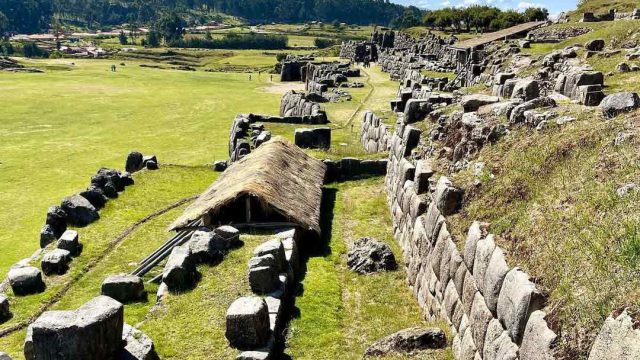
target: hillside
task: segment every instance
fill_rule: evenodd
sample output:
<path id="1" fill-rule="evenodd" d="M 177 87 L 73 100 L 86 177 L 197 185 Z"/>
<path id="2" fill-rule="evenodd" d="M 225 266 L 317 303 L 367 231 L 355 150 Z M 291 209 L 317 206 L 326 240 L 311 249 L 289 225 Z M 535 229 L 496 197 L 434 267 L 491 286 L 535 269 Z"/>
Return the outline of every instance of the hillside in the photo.
<path id="1" fill-rule="evenodd" d="M 640 6 L 637 1 L 633 0 L 583 0 L 579 2 L 575 11 L 572 12 L 575 14 L 581 14 L 585 12 L 591 12 L 595 14 L 600 14 L 608 12 L 611 9 L 615 9 L 620 12 L 628 12 Z"/>

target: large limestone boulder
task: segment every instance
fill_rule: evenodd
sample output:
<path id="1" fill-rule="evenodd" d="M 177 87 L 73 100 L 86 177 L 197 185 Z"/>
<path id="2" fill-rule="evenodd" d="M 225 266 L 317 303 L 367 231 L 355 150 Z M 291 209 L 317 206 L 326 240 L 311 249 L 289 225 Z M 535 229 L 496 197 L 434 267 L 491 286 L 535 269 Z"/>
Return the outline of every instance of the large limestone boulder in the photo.
<path id="1" fill-rule="evenodd" d="M 122 303 L 125 303 L 142 300 L 146 298 L 146 293 L 143 280 L 138 276 L 126 274 L 120 274 L 116 275 L 110 276 L 104 280 L 101 286 L 101 294 L 112 298 Z"/>
<path id="2" fill-rule="evenodd" d="M 273 255 L 280 271 L 286 270 L 286 259 L 284 247 L 281 239 L 276 238 L 265 242 L 259 246 L 254 250 L 254 256 L 261 256 L 269 254 Z"/>
<path id="3" fill-rule="evenodd" d="M 24 349 L 25 359 L 30 360 L 71 359 L 85 359 L 108 360 L 116 358 L 122 349 L 123 316 L 124 312 L 122 304 L 111 298 L 104 296 L 98 296 L 74 311 L 48 311 L 44 313 L 32 324 L 28 328 Z"/>
<path id="4" fill-rule="evenodd" d="M 447 344 L 445 334 L 441 329 L 431 328 L 424 329 L 415 327 L 402 330 L 388 336 L 374 343 L 365 350 L 365 356 L 383 356 L 391 354 L 412 354 L 416 352 L 431 349 L 437 349 L 444 348 Z"/>
<path id="5" fill-rule="evenodd" d="M 43 292 L 45 287 L 40 270 L 31 266 L 25 266 L 21 267 L 15 267 L 10 270 L 8 274 L 8 279 L 14 293 L 16 295 L 20 296 Z"/>
<path id="6" fill-rule="evenodd" d="M 526 325 L 522 341 L 519 352 L 521 360 L 551 360 L 555 359 L 555 351 L 557 340 L 557 335 L 551 330 L 549 328 L 545 319 L 545 314 L 543 311 L 537 310 L 530 315 Z"/>
<path id="7" fill-rule="evenodd" d="M 45 275 L 50 275 L 54 274 L 61 275 L 65 274 L 69 267 L 69 263 L 70 263 L 72 259 L 71 254 L 69 251 L 62 249 L 54 249 L 44 255 L 41 261 L 41 265 L 42 271 Z"/>
<path id="8" fill-rule="evenodd" d="M 104 207 L 108 199 L 102 189 L 96 186 L 91 186 L 78 194 L 86 199 L 97 209 Z"/>
<path id="9" fill-rule="evenodd" d="M 508 333 L 512 340 L 516 343 L 520 343 L 528 320 L 531 313 L 542 308 L 544 300 L 541 293 L 529 279 L 528 275 L 518 268 L 515 268 L 508 272 L 505 277 L 498 301 L 497 312 L 498 318 Z"/>
<path id="10" fill-rule="evenodd" d="M 119 360 L 158 360 L 159 358 L 155 350 L 154 342 L 145 334 L 141 331 L 126 324 L 123 325 L 122 340 L 124 344 L 124 348 L 120 354 Z"/>
<path id="11" fill-rule="evenodd" d="M 99 219 L 100 217 L 95 207 L 85 198 L 79 195 L 73 195 L 73 196 L 66 198 L 62 201 L 61 207 L 66 214 L 67 223 L 78 226 L 85 226 Z"/>
<path id="12" fill-rule="evenodd" d="M 49 244 L 57 240 L 58 236 L 56 236 L 54 229 L 49 224 L 45 224 L 42 228 L 40 234 L 40 248 L 44 248 Z"/>
<path id="13" fill-rule="evenodd" d="M 607 318 L 593 345 L 589 356 L 589 360 L 623 360 L 640 359 L 640 330 L 636 329 L 634 319 L 625 312 L 616 317 L 612 316 Z"/>
<path id="14" fill-rule="evenodd" d="M 264 258 L 271 260 L 270 255 L 265 256 L 252 261 L 250 264 L 255 266 L 249 268 L 249 272 L 248 277 L 251 290 L 255 293 L 264 294 L 277 290 L 280 284 L 279 277 L 279 270 L 275 261 L 271 264 L 264 266 L 257 266 L 253 263 L 258 262 Z M 260 265 L 264 265 L 261 262 Z"/>
<path id="15" fill-rule="evenodd" d="M 1 352 L 0 353 L 0 360 L 12 360 L 12 359 L 7 353 Z"/>
<path id="16" fill-rule="evenodd" d="M 226 316 L 226 328 L 225 335 L 231 346 L 240 349 L 252 349 L 260 347 L 266 344 L 270 336 L 270 324 L 268 308 L 266 302 L 262 299 L 258 297 L 241 297 L 233 302 L 227 311 Z"/>
<path id="17" fill-rule="evenodd" d="M 393 253 L 388 245 L 375 239 L 365 237 L 355 241 L 348 252 L 347 265 L 351 270 L 361 274 L 368 274 L 377 272 L 394 270 L 398 267 Z"/>
<path id="18" fill-rule="evenodd" d="M 602 101 L 599 106 L 605 118 L 613 118 L 619 114 L 632 111 L 636 109 L 640 108 L 640 98 L 637 93 L 627 92 L 620 92 L 622 93 L 617 93 L 606 96 Z"/>
<path id="19" fill-rule="evenodd" d="M 191 257 L 191 253 L 189 247 L 185 245 L 175 247 L 172 251 L 163 270 L 163 283 L 165 283 L 170 291 L 178 291 L 187 289 L 192 287 L 197 279 L 197 272 L 195 264 Z"/>
<path id="20" fill-rule="evenodd" d="M 470 95 L 466 95 L 462 97 L 460 103 L 463 108 L 464 112 L 473 112 L 478 110 L 482 106 L 493 104 L 499 102 L 499 98 L 496 96 L 492 96 L 481 94 L 472 94 Z"/>

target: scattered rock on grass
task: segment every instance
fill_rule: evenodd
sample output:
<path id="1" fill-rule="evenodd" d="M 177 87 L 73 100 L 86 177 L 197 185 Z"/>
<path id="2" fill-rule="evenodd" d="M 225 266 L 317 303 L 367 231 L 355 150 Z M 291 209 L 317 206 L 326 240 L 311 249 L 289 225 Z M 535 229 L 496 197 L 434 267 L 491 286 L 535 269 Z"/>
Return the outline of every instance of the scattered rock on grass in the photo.
<path id="1" fill-rule="evenodd" d="M 268 310 L 266 302 L 262 299 L 258 297 L 241 297 L 233 302 L 227 311 L 226 316 L 226 328 L 225 335 L 232 347 L 243 349 L 253 349 L 265 345 L 270 337 L 270 322 Z"/>
<path id="2" fill-rule="evenodd" d="M 447 344 L 445 334 L 441 329 L 433 328 L 421 329 L 423 328 L 409 328 L 390 335 L 378 341 L 366 349 L 365 356 L 382 356 L 393 353 L 397 353 L 410 355 L 423 350 L 444 348 Z"/>
<path id="3" fill-rule="evenodd" d="M 125 323 L 123 327 L 122 340 L 125 346 L 120 356 L 120 360 L 158 360 L 159 358 L 155 350 L 154 342 L 143 332 Z"/>
<path id="4" fill-rule="evenodd" d="M 104 280 L 101 286 L 101 294 L 112 298 L 122 303 L 125 303 L 142 300 L 146 298 L 146 293 L 143 281 L 140 277 L 133 275 L 123 274 L 119 274 L 108 277 Z"/>
<path id="5" fill-rule="evenodd" d="M 13 291 L 15 295 L 21 296 L 44 292 L 45 287 L 40 270 L 31 266 L 25 266 L 11 269 L 8 274 L 8 279 Z"/>
<path id="6" fill-rule="evenodd" d="M 67 223 L 78 226 L 85 226 L 99 219 L 99 215 L 95 207 L 85 198 L 79 195 L 74 195 L 64 199 L 61 206 L 62 210 L 66 213 L 66 217 Z"/>
<path id="7" fill-rule="evenodd" d="M 66 250 L 62 249 L 54 249 L 44 255 L 41 264 L 42 272 L 46 275 L 50 275 L 54 274 L 61 275 L 65 274 L 69 267 L 69 264 L 72 260 L 70 252 Z"/>
<path id="8" fill-rule="evenodd" d="M 394 270 L 398 267 L 393 253 L 388 245 L 372 238 L 365 237 L 355 241 L 348 253 L 347 263 L 350 269 L 361 274 L 368 274 L 377 272 Z"/>

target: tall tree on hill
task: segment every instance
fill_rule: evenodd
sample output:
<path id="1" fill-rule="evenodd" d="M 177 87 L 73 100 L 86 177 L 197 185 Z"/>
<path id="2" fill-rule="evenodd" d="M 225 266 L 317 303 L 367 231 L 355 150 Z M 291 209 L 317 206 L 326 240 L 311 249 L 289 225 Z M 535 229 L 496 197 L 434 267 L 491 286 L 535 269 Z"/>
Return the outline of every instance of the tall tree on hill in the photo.
<path id="1" fill-rule="evenodd" d="M 544 21 L 548 20 L 549 14 L 548 10 L 544 8 L 536 7 L 530 7 L 525 10 L 523 14 L 525 20 L 530 22 L 533 21 Z"/>
<path id="2" fill-rule="evenodd" d="M 161 16 L 157 23 L 155 27 L 159 34 L 164 40 L 167 43 L 181 39 L 183 35 L 184 31 L 185 23 L 183 19 L 175 12 L 171 12 L 165 14 Z"/>

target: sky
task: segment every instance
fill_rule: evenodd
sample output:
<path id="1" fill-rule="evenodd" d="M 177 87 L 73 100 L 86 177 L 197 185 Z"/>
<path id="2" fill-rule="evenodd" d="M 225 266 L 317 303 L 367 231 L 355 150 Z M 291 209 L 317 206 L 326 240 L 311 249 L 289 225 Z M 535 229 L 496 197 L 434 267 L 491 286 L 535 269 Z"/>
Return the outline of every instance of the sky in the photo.
<path id="1" fill-rule="evenodd" d="M 548 9 L 550 14 L 555 15 L 559 14 L 561 12 L 575 9 L 576 7 L 577 0 L 393 0 L 391 1 L 405 5 L 412 5 L 426 9 L 434 9 L 453 6 L 467 6 L 477 4 L 483 4 L 495 6 L 504 9 L 523 9 L 529 7 L 543 7 Z"/>

